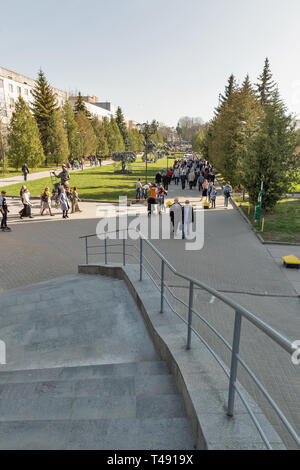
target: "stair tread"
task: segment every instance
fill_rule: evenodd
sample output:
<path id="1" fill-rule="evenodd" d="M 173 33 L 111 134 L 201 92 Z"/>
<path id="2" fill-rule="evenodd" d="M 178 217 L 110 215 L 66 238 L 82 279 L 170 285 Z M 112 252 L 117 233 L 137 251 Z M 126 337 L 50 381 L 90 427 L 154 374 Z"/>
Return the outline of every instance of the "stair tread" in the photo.
<path id="1" fill-rule="evenodd" d="M 191 425 L 187 418 L 152 418 L 150 419 L 109 419 L 74 420 L 71 422 L 66 420 L 56 421 L 22 421 L 0 422 L 0 450 L 34 450 L 61 449 L 112 450 L 116 449 L 125 450 L 135 449 L 146 450 L 184 450 L 193 449 L 193 441 Z"/>

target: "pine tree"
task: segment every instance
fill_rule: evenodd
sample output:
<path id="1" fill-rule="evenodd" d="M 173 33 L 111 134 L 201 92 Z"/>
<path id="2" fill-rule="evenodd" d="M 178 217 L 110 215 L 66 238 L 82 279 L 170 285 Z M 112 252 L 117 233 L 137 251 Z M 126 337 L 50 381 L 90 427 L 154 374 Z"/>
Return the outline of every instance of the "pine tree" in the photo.
<path id="1" fill-rule="evenodd" d="M 30 111 L 30 110 L 21 96 L 19 96 L 10 124 L 8 137 L 9 151 L 8 156 L 13 166 L 17 169 L 21 167 L 27 161 L 28 166 L 33 168 L 41 164 L 44 159 L 44 155 L 42 143 L 41 143 L 39 130 L 36 122 Z"/>
<path id="2" fill-rule="evenodd" d="M 296 152 L 297 140 L 293 122 L 291 115 L 287 114 L 287 110 L 280 98 L 277 88 L 268 99 L 265 105 L 265 116 L 260 131 L 256 136 L 249 140 L 249 147 L 245 157 L 243 170 L 244 176 L 244 183 L 248 191 L 251 204 L 256 205 L 258 196 L 263 181 L 264 185 L 264 189 L 262 205 L 265 209 L 272 209 L 283 194 L 285 194 L 293 181 L 295 181 L 296 172 L 299 167 L 299 156 Z"/>
<path id="3" fill-rule="evenodd" d="M 82 155 L 87 156 L 95 153 L 97 148 L 97 139 L 91 122 L 83 112 L 77 112 L 75 119 L 77 124 L 79 128 L 81 143 L 80 149 Z"/>
<path id="4" fill-rule="evenodd" d="M 80 137 L 79 128 L 76 122 L 74 114 L 72 108 L 68 102 L 66 102 L 63 109 L 64 117 L 64 125 L 67 135 L 70 154 L 70 158 L 76 160 L 81 156 L 81 144 Z"/>
<path id="5" fill-rule="evenodd" d="M 119 108 L 118 106 L 116 114 L 116 119 L 115 119 L 118 126 L 123 139 L 124 144 L 125 146 L 125 150 L 128 151 L 129 149 L 129 137 L 126 123 L 120 106 Z"/>
<path id="6" fill-rule="evenodd" d="M 273 80 L 272 77 L 273 78 L 270 68 L 269 58 L 266 58 L 264 68 L 262 73 L 259 77 L 258 79 L 259 81 L 257 85 L 257 90 L 261 103 L 263 106 L 267 105 L 270 100 L 272 100 L 273 94 L 276 88 L 276 84 Z"/>
<path id="7" fill-rule="evenodd" d="M 75 114 L 81 113 L 85 114 L 85 115 L 88 119 L 92 119 L 92 116 L 90 112 L 88 111 L 82 96 L 80 91 L 78 94 L 78 96 L 74 106 L 74 110 Z"/>
<path id="8" fill-rule="evenodd" d="M 228 100 L 237 89 L 238 87 L 236 80 L 233 74 L 231 74 L 228 80 L 228 83 L 225 88 L 225 92 L 224 95 L 220 94 L 219 97 L 219 103 L 217 108 L 215 108 L 215 115 L 217 116 L 221 111 Z"/>
<path id="9" fill-rule="evenodd" d="M 42 70 L 40 69 L 38 76 L 37 82 L 34 88 L 31 92 L 33 96 L 32 111 L 37 123 L 40 132 L 41 140 L 44 150 L 46 157 L 46 165 L 47 163 L 47 146 L 49 123 L 52 114 L 54 110 L 58 109 L 56 101 L 56 97 L 51 87 L 48 83 Z"/>
<path id="10" fill-rule="evenodd" d="M 69 154 L 69 149 L 67 136 L 63 124 L 62 115 L 60 111 L 56 110 L 52 114 L 49 121 L 48 137 L 47 142 L 47 153 L 49 161 L 53 162 L 57 165 L 63 163 L 65 163 L 68 158 Z"/>

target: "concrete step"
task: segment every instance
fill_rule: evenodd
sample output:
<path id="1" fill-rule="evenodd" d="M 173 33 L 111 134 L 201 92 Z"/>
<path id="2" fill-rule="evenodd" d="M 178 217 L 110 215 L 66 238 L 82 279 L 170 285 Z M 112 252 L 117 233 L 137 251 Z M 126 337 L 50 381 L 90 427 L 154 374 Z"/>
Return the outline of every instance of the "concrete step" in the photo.
<path id="1" fill-rule="evenodd" d="M 176 395 L 177 391 L 175 386 L 173 377 L 170 375 L 151 375 L 136 377 L 132 376 L 124 377 L 114 376 L 80 380 L 41 381 L 28 383 L 18 383 L 0 384 L 0 400 L 37 399 L 41 398 L 70 397 L 89 397 L 93 398 L 110 396 L 115 397 L 133 395 L 152 394 L 150 395 L 161 394 Z"/>
<path id="2" fill-rule="evenodd" d="M 76 450 L 113 450 L 117 449 L 124 450 L 192 450 L 194 444 L 189 420 L 185 418 L 172 418 L 130 419 L 93 419 L 89 420 L 31 421 L 0 422 L 0 450 L 59 450 L 63 449 Z"/>
<path id="3" fill-rule="evenodd" d="M 133 394 L 126 395 L 105 396 L 97 397 L 46 397 L 18 399 L 0 399 L 0 422 L 14 421 L 53 420 L 61 420 L 74 419 L 87 420 L 91 419 L 152 418 L 165 418 L 186 417 L 182 398 L 177 395 L 140 395 L 137 397 Z"/>
<path id="4" fill-rule="evenodd" d="M 164 361 L 145 361 L 143 362 L 137 362 L 95 365 L 57 368 L 35 369 L 7 371 L 0 369 L 0 384 L 19 383 L 24 383 L 69 380 L 92 379 L 115 376 L 122 377 L 132 376 L 157 375 L 169 374 L 168 367 Z"/>

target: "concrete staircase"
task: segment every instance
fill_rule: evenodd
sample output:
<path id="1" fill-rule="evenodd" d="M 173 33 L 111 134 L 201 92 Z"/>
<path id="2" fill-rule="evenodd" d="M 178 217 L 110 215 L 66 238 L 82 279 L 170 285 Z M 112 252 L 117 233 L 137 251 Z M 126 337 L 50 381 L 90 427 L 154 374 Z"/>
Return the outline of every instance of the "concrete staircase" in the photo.
<path id="1" fill-rule="evenodd" d="M 96 276 L 77 275 L 0 294 L 0 304 L 4 306 L 0 314 L 0 338 L 7 344 L 7 366 L 0 366 L 0 449 L 154 449 L 192 449 L 194 441 L 190 422 L 186 416 L 182 397 L 178 395 L 173 378 L 169 373 L 166 365 L 157 355 L 138 310 L 123 282 Z"/>

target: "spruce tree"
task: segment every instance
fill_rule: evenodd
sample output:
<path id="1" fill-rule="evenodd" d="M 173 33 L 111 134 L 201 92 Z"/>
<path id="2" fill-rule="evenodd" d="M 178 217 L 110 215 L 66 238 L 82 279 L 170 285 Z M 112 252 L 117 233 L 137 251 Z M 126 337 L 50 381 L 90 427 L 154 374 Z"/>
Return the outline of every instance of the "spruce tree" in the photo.
<path id="1" fill-rule="evenodd" d="M 49 126 L 49 122 L 52 114 L 54 110 L 58 109 L 56 101 L 56 97 L 51 87 L 48 83 L 42 70 L 40 69 L 35 87 L 31 92 L 33 96 L 32 111 L 37 123 L 40 132 L 41 140 L 46 158 L 46 165 L 47 163 L 47 143 Z"/>
<path id="2" fill-rule="evenodd" d="M 219 103 L 217 108 L 215 108 L 215 115 L 217 116 L 221 111 L 228 100 L 237 89 L 238 87 L 235 77 L 232 73 L 228 80 L 228 82 L 225 88 L 225 92 L 224 95 L 220 94 L 219 97 Z"/>
<path id="3" fill-rule="evenodd" d="M 42 143 L 41 143 L 39 130 L 36 122 L 30 111 L 30 110 L 21 96 L 19 96 L 10 124 L 8 137 L 9 151 L 8 156 L 13 166 L 17 169 L 21 167 L 26 161 L 29 167 L 33 168 L 41 165 L 44 160 L 44 155 Z"/>
<path id="4" fill-rule="evenodd" d="M 63 126 L 63 118 L 61 112 L 56 109 L 52 114 L 49 121 L 49 126 L 47 144 L 47 153 L 49 161 L 55 163 L 56 165 L 60 164 L 65 163 L 69 156 L 69 149 L 67 136 L 65 130 Z"/>
<path id="5" fill-rule="evenodd" d="M 88 119 L 92 119 L 92 116 L 90 112 L 88 111 L 82 96 L 81 93 L 82 92 L 79 92 L 74 106 L 74 110 L 75 114 L 81 113 L 85 114 L 85 115 Z"/>
<path id="6" fill-rule="evenodd" d="M 118 107 L 117 110 L 116 115 L 116 119 L 115 119 L 118 126 L 123 139 L 124 144 L 125 146 L 125 150 L 128 151 L 130 143 L 129 142 L 129 136 L 128 132 L 127 127 L 124 116 L 122 112 L 121 107 Z"/>
<path id="7" fill-rule="evenodd" d="M 94 117 L 92 120 L 92 124 L 95 134 L 97 138 L 97 145 L 96 154 L 98 157 L 102 157 L 104 158 L 109 155 L 109 150 L 105 135 L 105 132 L 103 124 L 99 119 L 98 117 Z"/>
<path id="8" fill-rule="evenodd" d="M 67 135 L 70 154 L 70 158 L 76 160 L 81 156 L 81 150 L 80 152 L 81 144 L 80 137 L 79 128 L 76 122 L 74 114 L 72 108 L 68 102 L 66 102 L 63 109 L 64 117 L 64 125 Z"/>
<path id="9" fill-rule="evenodd" d="M 263 106 L 267 105 L 270 100 L 272 100 L 273 95 L 276 88 L 276 84 L 273 80 L 273 77 L 270 68 L 269 58 L 266 58 L 264 68 L 262 74 L 258 77 L 257 91 L 260 101 Z"/>
<path id="10" fill-rule="evenodd" d="M 120 131 L 116 121 L 113 117 L 111 117 L 110 122 L 110 123 L 114 137 L 115 143 L 115 148 L 114 152 L 123 152 L 125 149 L 125 145 Z"/>
<path id="11" fill-rule="evenodd" d="M 280 98 L 277 88 L 268 98 L 265 108 L 265 116 L 261 126 L 260 132 L 249 140 L 249 147 L 244 160 L 244 183 L 248 191 L 251 204 L 256 205 L 258 196 L 263 181 L 264 187 L 262 206 L 266 209 L 272 209 L 280 198 L 287 192 L 292 182 L 295 181 L 296 172 L 299 167 L 299 156 L 296 152 L 297 140 L 292 116 L 288 114 L 285 106 Z"/>

